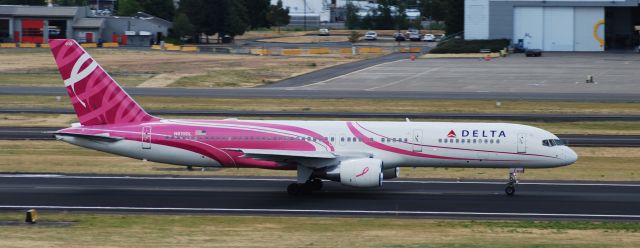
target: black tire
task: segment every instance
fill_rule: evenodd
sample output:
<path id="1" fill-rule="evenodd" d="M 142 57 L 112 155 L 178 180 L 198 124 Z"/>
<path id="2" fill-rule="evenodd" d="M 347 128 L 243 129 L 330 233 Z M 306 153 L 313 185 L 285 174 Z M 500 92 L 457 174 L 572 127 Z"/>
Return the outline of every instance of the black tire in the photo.
<path id="1" fill-rule="evenodd" d="M 512 196 L 514 195 L 516 190 L 514 185 L 510 184 L 508 184 L 505 189 L 505 192 L 507 196 Z"/>
<path id="2" fill-rule="evenodd" d="M 292 196 L 296 196 L 300 194 L 301 192 L 301 186 L 296 183 L 291 183 L 287 188 L 287 193 Z"/>
<path id="3" fill-rule="evenodd" d="M 313 191 L 318 191 L 322 189 L 323 185 L 323 181 L 320 179 L 316 179 L 318 178 L 314 179 L 310 182 L 311 187 Z"/>

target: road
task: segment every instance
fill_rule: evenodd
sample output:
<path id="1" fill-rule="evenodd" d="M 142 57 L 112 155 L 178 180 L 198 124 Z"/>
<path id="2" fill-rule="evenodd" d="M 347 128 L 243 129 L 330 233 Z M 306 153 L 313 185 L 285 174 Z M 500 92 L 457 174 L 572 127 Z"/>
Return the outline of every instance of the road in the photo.
<path id="1" fill-rule="evenodd" d="M 640 135 L 601 135 L 569 134 L 557 135 L 571 146 L 578 147 L 640 147 Z M 0 127 L 0 140 L 52 140 L 55 138 L 49 133 L 63 128 L 64 127 Z"/>
<path id="2" fill-rule="evenodd" d="M 394 53 L 369 59 L 361 60 L 345 64 L 339 65 L 290 78 L 279 81 L 277 83 L 260 86 L 263 88 L 277 88 L 298 87 L 324 81 L 367 68 L 371 68 L 378 65 L 408 58 L 410 54 L 404 53 Z M 428 52 L 428 47 L 424 49 Z"/>
<path id="3" fill-rule="evenodd" d="M 284 178 L 189 178 L 143 177 L 59 176 L 51 175 L 5 175 L 0 175 L 0 210 L 22 210 L 32 208 L 43 210 L 57 210 L 149 212 L 242 214 L 257 215 L 267 214 L 288 215 L 407 216 L 431 218 L 435 217 L 521 219 L 593 219 L 640 220 L 640 184 L 552 182 L 540 182 L 520 183 L 516 196 L 510 197 L 503 194 L 504 182 L 492 182 L 408 181 L 404 180 L 388 181 L 380 189 L 357 189 L 345 187 L 333 182 L 326 182 L 323 190 L 308 196 L 294 197 L 287 195 L 285 188 L 294 179 Z"/>
<path id="4" fill-rule="evenodd" d="M 489 120 L 530 121 L 561 122 L 584 121 L 640 121 L 640 115 L 604 115 L 558 114 L 544 114 L 482 113 L 440 113 L 434 112 L 412 113 L 382 112 L 328 112 L 306 111 L 240 111 L 218 110 L 148 110 L 147 112 L 153 115 L 192 116 L 257 117 L 284 117 L 307 118 L 356 118 L 360 119 L 367 118 L 374 118 L 378 119 L 385 118 L 406 119 L 404 118 L 417 119 L 438 119 Z M 14 114 L 19 113 L 44 114 L 76 114 L 73 110 L 69 108 L 0 108 L 0 113 Z"/>
<path id="5" fill-rule="evenodd" d="M 128 93 L 134 96 L 190 97 L 233 98 L 271 98 L 324 99 L 388 99 L 441 100 L 536 100 L 563 101 L 586 101 L 597 102 L 601 101 L 620 102 L 637 102 L 640 98 L 640 94 L 631 93 L 627 94 L 621 93 L 573 93 L 531 92 L 443 92 L 417 91 L 375 91 L 353 90 L 338 90 L 275 88 L 225 88 L 203 89 L 171 88 L 124 88 Z M 0 95 L 41 95 L 68 96 L 64 87 L 31 87 L 9 86 L 0 86 Z"/>

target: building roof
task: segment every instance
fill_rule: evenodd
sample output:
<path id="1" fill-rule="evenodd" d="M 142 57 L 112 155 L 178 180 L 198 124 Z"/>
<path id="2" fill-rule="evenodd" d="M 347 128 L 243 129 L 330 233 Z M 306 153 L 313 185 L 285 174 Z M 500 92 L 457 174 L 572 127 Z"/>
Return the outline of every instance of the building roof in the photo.
<path id="1" fill-rule="evenodd" d="M 75 28 L 99 28 L 103 27 L 105 22 L 105 18 L 78 18 L 73 24 L 74 29 Z"/>
<path id="2" fill-rule="evenodd" d="M 170 28 L 172 27 L 172 22 L 166 20 L 162 18 L 151 15 L 144 12 L 138 12 L 132 16 L 137 17 L 141 19 L 147 20 L 159 26 L 162 26 Z"/>
<path id="3" fill-rule="evenodd" d="M 37 6 L 32 6 L 10 5 L 0 5 L 0 16 L 35 16 L 58 17 L 71 17 L 75 16 L 78 11 L 80 7 L 59 7 Z"/>

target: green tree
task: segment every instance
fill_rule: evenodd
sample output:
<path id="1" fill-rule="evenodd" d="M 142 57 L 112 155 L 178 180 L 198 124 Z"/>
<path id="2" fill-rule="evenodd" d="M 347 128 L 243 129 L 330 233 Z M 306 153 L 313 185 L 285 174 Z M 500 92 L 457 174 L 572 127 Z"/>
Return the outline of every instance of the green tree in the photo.
<path id="1" fill-rule="evenodd" d="M 244 1 L 230 0 L 180 0 L 180 11 L 188 16 L 196 34 L 204 34 L 208 43 L 208 37 L 216 34 L 221 35 L 227 35 L 234 36 L 243 34 L 249 28 L 247 13 L 246 9 L 244 5 Z M 200 41 L 198 36 L 196 41 Z"/>
<path id="2" fill-rule="evenodd" d="M 407 7 L 406 2 L 402 1 L 398 3 L 397 8 L 397 12 L 394 18 L 395 19 L 394 23 L 395 27 L 396 30 L 404 29 L 408 28 L 409 24 L 407 17 L 406 11 Z"/>
<path id="3" fill-rule="evenodd" d="M 420 8 L 422 16 L 430 20 L 435 20 L 440 21 L 444 20 L 447 15 L 446 12 L 447 12 L 446 5 L 451 0 L 422 0 L 420 3 Z"/>
<path id="4" fill-rule="evenodd" d="M 88 4 L 88 0 L 56 0 L 55 3 L 56 4 L 62 6 L 87 6 Z"/>
<path id="5" fill-rule="evenodd" d="M 445 19 L 446 25 L 446 34 L 453 34 L 464 30 L 464 0 L 447 0 L 446 6 L 447 14 Z"/>
<path id="6" fill-rule="evenodd" d="M 46 4 L 45 0 L 0 0 L 0 5 L 46 5 Z"/>
<path id="7" fill-rule="evenodd" d="M 141 7 L 139 11 L 142 11 L 149 14 L 162 18 L 166 20 L 172 20 L 174 17 L 175 8 L 172 0 L 137 0 L 140 6 Z"/>
<path id="8" fill-rule="evenodd" d="M 278 27 L 278 31 L 281 26 L 283 26 L 288 25 L 290 21 L 289 10 L 288 8 L 284 8 L 281 0 L 278 0 L 277 4 L 276 5 L 272 5 L 269 7 L 269 11 L 267 14 L 267 18 L 272 26 L 274 26 Z"/>
<path id="9" fill-rule="evenodd" d="M 116 14 L 120 16 L 130 16 L 142 10 L 142 6 L 140 4 L 137 0 L 119 0 L 118 2 Z"/>
<path id="10" fill-rule="evenodd" d="M 247 11 L 247 15 L 249 19 L 249 23 L 250 29 L 267 28 L 271 26 L 271 24 L 267 18 L 267 15 L 270 9 L 270 0 L 245 0 L 245 4 Z"/>
<path id="11" fill-rule="evenodd" d="M 179 13 L 174 17 L 173 21 L 173 25 L 171 31 L 171 36 L 176 39 L 180 40 L 183 37 L 187 35 L 193 35 L 194 33 L 194 28 L 192 24 L 191 24 L 187 15 L 183 13 Z"/>
<path id="12" fill-rule="evenodd" d="M 345 26 L 349 29 L 354 30 L 352 29 L 357 29 L 360 25 L 360 19 L 358 15 L 357 16 L 358 9 L 355 5 L 349 2 L 346 6 L 346 10 L 345 14 L 346 16 Z"/>
<path id="13" fill-rule="evenodd" d="M 228 35 L 233 37 L 244 34 L 245 31 L 249 29 L 249 19 L 247 15 L 247 10 L 243 1 L 229 0 L 225 1 L 225 10 L 224 15 L 223 24 L 218 32 L 220 34 Z"/>
<path id="14" fill-rule="evenodd" d="M 391 5 L 389 0 L 378 0 L 378 13 L 372 16 L 374 20 L 374 25 L 376 29 L 393 29 L 394 27 L 394 17 L 392 16 Z"/>

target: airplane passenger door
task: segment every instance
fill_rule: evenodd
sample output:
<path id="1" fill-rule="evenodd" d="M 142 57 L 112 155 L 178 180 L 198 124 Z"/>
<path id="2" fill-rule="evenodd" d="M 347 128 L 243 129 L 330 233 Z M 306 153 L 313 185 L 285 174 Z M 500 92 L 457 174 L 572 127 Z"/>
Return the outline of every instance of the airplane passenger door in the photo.
<path id="1" fill-rule="evenodd" d="M 149 126 L 144 126 L 142 132 L 142 148 L 145 149 L 150 149 L 151 147 L 151 127 Z"/>
<path id="2" fill-rule="evenodd" d="M 520 153 L 526 153 L 527 147 L 526 134 L 522 133 L 520 133 L 519 135 L 518 133 L 517 146 L 517 152 Z"/>
<path id="3" fill-rule="evenodd" d="M 415 129 L 417 130 L 413 130 L 411 139 L 410 140 L 413 145 L 412 146 L 413 151 L 416 152 L 422 152 L 422 148 L 423 132 L 422 130 Z"/>

